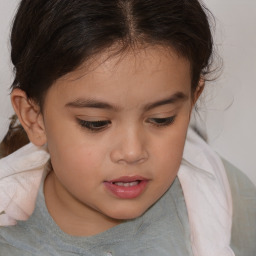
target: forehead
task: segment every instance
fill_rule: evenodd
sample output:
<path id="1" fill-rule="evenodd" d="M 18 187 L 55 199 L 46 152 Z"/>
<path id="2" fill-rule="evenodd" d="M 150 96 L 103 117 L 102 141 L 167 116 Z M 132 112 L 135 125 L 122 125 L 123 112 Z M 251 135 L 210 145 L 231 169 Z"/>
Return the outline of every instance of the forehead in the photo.
<path id="1" fill-rule="evenodd" d="M 101 101 L 101 97 L 113 96 L 120 99 L 120 103 L 124 100 L 124 96 L 134 98 L 138 95 L 151 97 L 153 95 L 163 97 L 167 94 L 169 94 L 181 91 L 189 96 L 191 89 L 190 62 L 185 59 L 177 55 L 173 49 L 161 47 L 148 47 L 124 51 L 120 54 L 114 54 L 110 50 L 103 53 L 82 64 L 80 67 L 57 80 L 55 84 L 49 89 L 49 94 L 55 91 L 64 99 L 71 100 L 82 96 L 91 97 L 98 97 Z"/>
<path id="2" fill-rule="evenodd" d="M 190 69 L 190 64 L 188 60 L 183 57 L 178 55 L 172 48 L 159 45 L 153 46 L 139 46 L 135 48 L 129 48 L 125 50 L 119 50 L 120 47 L 115 45 L 98 54 L 92 57 L 88 60 L 83 63 L 75 70 L 63 76 L 60 80 L 75 80 L 80 78 L 86 75 L 95 74 L 100 74 L 100 72 L 104 72 L 105 76 L 107 74 L 111 75 L 116 74 L 117 70 L 119 72 L 127 73 L 129 75 L 136 75 L 137 72 L 146 71 L 167 71 L 175 67 L 177 68 L 182 66 L 186 69 Z M 164 66 L 167 67 L 163 70 Z"/>

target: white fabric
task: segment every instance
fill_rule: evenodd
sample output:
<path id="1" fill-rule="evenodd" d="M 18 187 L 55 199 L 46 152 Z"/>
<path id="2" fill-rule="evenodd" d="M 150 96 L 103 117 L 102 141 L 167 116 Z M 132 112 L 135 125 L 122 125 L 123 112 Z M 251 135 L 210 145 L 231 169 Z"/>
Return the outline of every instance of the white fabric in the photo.
<path id="1" fill-rule="evenodd" d="M 189 130 L 184 150 L 183 159 L 178 175 L 183 191 L 188 211 L 191 233 L 191 240 L 194 256 L 234 256 L 233 250 L 229 247 L 231 236 L 232 214 L 232 200 L 229 185 L 224 167 L 220 159 L 200 137 L 194 131 Z M 0 159 L 0 226 L 15 225 L 17 220 L 27 220 L 34 210 L 36 198 L 40 183 L 47 163 L 49 159 L 49 155 L 44 148 L 39 148 L 30 143 L 7 157 Z"/>
<path id="2" fill-rule="evenodd" d="M 49 159 L 49 155 L 43 147 L 41 148 L 37 147 L 30 143 L 7 157 L 0 159 L 0 226 L 15 225 L 17 220 L 27 220 L 34 210 L 37 194 L 45 166 Z"/>
<path id="3" fill-rule="evenodd" d="M 188 212 L 191 234 L 192 249 L 195 256 L 234 256 L 235 254 L 230 247 L 232 220 L 232 199 L 229 184 L 223 164 L 219 157 L 193 130 L 189 130 L 184 150 L 183 159 L 178 175 L 183 191 Z"/>

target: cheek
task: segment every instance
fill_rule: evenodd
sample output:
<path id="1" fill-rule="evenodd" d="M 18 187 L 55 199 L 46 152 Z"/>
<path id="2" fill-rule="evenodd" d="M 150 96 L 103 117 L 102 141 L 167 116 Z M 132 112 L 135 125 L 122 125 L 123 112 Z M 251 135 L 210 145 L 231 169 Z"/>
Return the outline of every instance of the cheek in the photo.
<path id="1" fill-rule="evenodd" d="M 177 173 L 179 169 L 182 158 L 187 131 L 188 126 L 189 122 L 189 118 L 184 118 L 184 119 L 176 123 L 174 126 L 167 130 L 165 135 L 160 139 L 155 137 L 155 146 L 151 148 L 153 148 L 152 154 L 154 155 L 155 166 L 160 165 L 159 172 L 162 174 L 158 177 L 163 180 L 165 179 L 171 181 L 173 180 Z"/>
<path id="2" fill-rule="evenodd" d="M 95 149 L 85 145 L 81 147 L 77 146 L 65 148 L 61 147 L 62 146 L 56 148 L 55 144 L 55 150 L 51 153 L 51 148 L 49 148 L 50 153 L 53 167 L 56 174 L 60 173 L 64 175 L 68 175 L 71 173 L 75 175 L 72 177 L 78 177 L 84 175 L 89 176 L 95 174 L 95 172 L 99 167 L 101 161 L 99 152 Z M 97 152 L 97 154 L 94 153 Z"/>
<path id="3" fill-rule="evenodd" d="M 46 133 L 48 145 L 48 149 L 51 156 L 52 164 L 56 172 L 81 172 L 88 168 L 96 165 L 100 162 L 99 159 L 102 154 L 97 154 L 94 152 L 99 152 L 99 148 L 98 144 L 91 142 L 80 129 L 78 129 L 75 123 L 65 119 L 60 122 L 56 122 L 57 117 L 53 120 L 49 115 L 46 124 Z"/>
<path id="4" fill-rule="evenodd" d="M 74 148 L 70 148 L 66 150 L 61 149 L 57 152 L 53 152 L 51 160 L 55 175 L 59 181 L 61 185 L 77 198 L 82 201 L 86 199 L 86 195 L 91 195 L 92 191 L 96 191 L 103 181 L 104 177 L 101 173 L 97 172 L 100 168 L 99 164 L 101 161 L 99 158 L 99 154 L 94 154 L 92 150 L 86 150 L 86 147 L 80 149 L 80 151 L 78 147 Z"/>
<path id="5" fill-rule="evenodd" d="M 105 160 L 104 159 L 105 156 L 104 149 L 95 143 L 86 143 L 84 138 L 77 131 L 72 133 L 72 136 L 60 136 L 53 133 L 49 134 L 49 140 L 48 147 L 51 158 L 52 164 L 55 174 L 64 186 L 69 187 L 73 187 L 75 190 L 82 186 L 83 188 L 85 184 L 88 188 L 93 185 L 93 181 L 101 181 L 101 179 L 95 179 L 97 176 L 97 170 L 101 169 L 100 167 Z"/>

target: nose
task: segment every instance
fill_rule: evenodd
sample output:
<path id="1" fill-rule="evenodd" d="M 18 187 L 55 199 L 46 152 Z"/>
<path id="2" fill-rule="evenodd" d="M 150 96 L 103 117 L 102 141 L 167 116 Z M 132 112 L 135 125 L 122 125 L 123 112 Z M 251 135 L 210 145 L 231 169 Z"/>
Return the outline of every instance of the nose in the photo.
<path id="1" fill-rule="evenodd" d="M 111 153 L 111 160 L 116 163 L 123 164 L 139 164 L 143 163 L 148 160 L 149 155 L 146 148 L 146 137 L 144 132 L 138 129 L 134 128 L 129 128 L 131 129 L 126 129 L 118 132 L 115 137 L 113 141 L 113 145 Z"/>

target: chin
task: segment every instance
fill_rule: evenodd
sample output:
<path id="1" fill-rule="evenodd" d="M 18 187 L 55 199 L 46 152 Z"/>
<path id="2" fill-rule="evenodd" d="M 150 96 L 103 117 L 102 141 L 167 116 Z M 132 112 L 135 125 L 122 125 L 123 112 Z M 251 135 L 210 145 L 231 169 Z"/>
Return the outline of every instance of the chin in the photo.
<path id="1" fill-rule="evenodd" d="M 122 209 L 121 207 L 121 209 L 117 207 L 113 207 L 113 212 L 111 212 L 108 214 L 107 214 L 110 218 L 118 220 L 129 220 L 137 218 L 143 215 L 147 210 L 150 206 L 146 208 L 147 207 L 143 208 L 139 207 L 139 208 L 135 206 L 129 206 L 131 207 L 126 207 Z"/>

